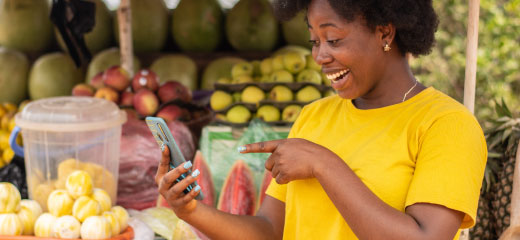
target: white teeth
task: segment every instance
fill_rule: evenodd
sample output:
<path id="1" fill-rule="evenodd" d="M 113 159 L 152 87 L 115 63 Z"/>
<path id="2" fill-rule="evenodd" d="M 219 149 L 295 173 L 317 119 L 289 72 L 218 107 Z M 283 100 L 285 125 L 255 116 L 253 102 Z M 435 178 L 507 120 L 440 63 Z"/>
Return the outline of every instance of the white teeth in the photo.
<path id="1" fill-rule="evenodd" d="M 345 73 L 349 72 L 349 70 L 342 70 L 342 71 L 332 74 L 326 74 L 327 78 L 332 81 L 336 81 L 336 79 L 344 74 L 347 74 Z"/>

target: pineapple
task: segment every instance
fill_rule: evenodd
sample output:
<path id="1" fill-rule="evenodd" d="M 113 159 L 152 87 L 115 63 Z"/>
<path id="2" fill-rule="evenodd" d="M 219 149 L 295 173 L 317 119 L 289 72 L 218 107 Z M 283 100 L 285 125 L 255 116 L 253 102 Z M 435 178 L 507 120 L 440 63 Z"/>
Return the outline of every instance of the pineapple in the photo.
<path id="1" fill-rule="evenodd" d="M 510 224 L 511 195 L 513 187 L 513 180 L 516 152 L 518 143 L 520 139 L 520 118 L 514 118 L 509 110 L 503 100 L 501 103 L 496 103 L 496 112 L 499 118 L 491 121 L 492 126 L 486 134 L 486 138 L 488 145 L 488 163 L 486 167 L 486 172 L 480 199 L 476 225 L 470 232 L 471 239 L 497 239 Z"/>
<path id="2" fill-rule="evenodd" d="M 495 231 L 495 220 L 494 216 L 491 211 L 491 206 L 492 194 L 483 187 L 480 198 L 478 204 L 477 219 L 474 227 L 470 229 L 469 234 L 472 240 L 493 240 L 498 238 Z"/>

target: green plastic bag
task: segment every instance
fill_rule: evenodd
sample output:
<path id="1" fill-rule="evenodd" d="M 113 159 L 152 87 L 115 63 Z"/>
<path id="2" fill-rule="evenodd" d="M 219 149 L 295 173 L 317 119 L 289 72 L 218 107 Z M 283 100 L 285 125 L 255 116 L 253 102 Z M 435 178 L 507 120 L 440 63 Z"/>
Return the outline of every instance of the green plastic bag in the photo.
<path id="1" fill-rule="evenodd" d="M 260 187 L 265 169 L 264 165 L 271 153 L 253 153 L 243 154 L 238 152 L 237 148 L 246 144 L 265 141 L 288 138 L 289 127 L 279 129 L 275 130 L 264 122 L 258 119 L 253 119 L 249 125 L 238 138 L 234 137 L 232 132 L 228 131 L 215 131 L 210 133 L 203 130 L 203 136 L 200 144 L 202 153 L 210 168 L 218 197 L 225 179 L 236 160 L 241 159 L 246 162 L 252 171 L 257 192 Z M 220 142 L 214 141 L 219 138 Z"/>

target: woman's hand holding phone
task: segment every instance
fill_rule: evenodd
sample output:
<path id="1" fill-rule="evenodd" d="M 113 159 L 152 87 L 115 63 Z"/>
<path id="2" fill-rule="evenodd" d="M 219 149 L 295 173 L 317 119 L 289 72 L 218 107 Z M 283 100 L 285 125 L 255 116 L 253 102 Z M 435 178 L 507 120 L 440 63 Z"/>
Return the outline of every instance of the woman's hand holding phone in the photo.
<path id="1" fill-rule="evenodd" d="M 180 165 L 175 168 L 170 170 L 170 153 L 169 147 L 165 146 L 162 156 L 155 178 L 155 180 L 158 185 L 159 192 L 165 199 L 176 214 L 177 216 L 182 217 L 183 215 L 187 215 L 194 211 L 197 204 L 195 198 L 199 193 L 201 189 L 198 185 L 191 191 L 185 194 L 184 191 L 188 186 L 196 181 L 200 173 L 198 169 L 194 169 L 191 175 L 188 175 L 183 179 L 179 181 L 176 179 L 180 179 L 181 175 L 186 173 L 191 169 L 192 165 L 190 161 L 186 161 L 185 163 Z"/>

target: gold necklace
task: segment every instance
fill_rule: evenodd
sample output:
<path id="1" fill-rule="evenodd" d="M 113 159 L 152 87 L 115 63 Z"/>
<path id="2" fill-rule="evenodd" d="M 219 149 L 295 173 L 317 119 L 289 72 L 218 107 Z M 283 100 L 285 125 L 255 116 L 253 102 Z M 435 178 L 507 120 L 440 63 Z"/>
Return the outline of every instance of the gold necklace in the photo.
<path id="1" fill-rule="evenodd" d="M 416 78 L 415 80 L 415 83 L 404 95 L 402 102 L 403 102 L 405 101 L 407 96 L 416 86 L 418 82 Z"/>

